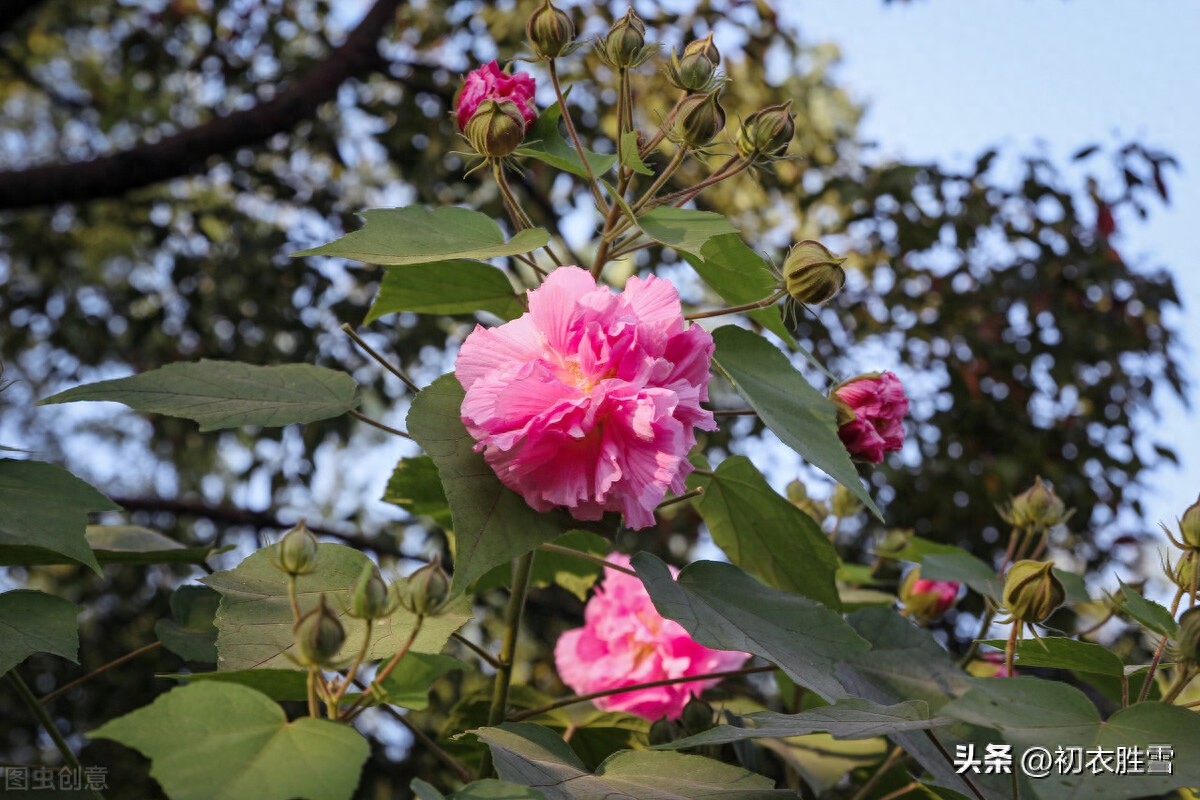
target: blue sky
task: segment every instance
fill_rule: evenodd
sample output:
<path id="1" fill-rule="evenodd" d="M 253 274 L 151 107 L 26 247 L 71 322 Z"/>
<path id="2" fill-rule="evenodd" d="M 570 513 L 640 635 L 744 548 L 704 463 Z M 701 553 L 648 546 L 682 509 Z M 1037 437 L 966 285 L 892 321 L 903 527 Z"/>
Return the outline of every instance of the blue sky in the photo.
<path id="1" fill-rule="evenodd" d="M 1182 168 L 1170 175 L 1171 205 L 1154 209 L 1149 221 L 1119 217 L 1117 247 L 1127 259 L 1146 268 L 1171 267 L 1185 308 L 1172 318 L 1184 341 L 1179 355 L 1191 380 L 1200 386 L 1200 272 L 1196 263 L 1195 233 L 1200 223 L 1200 5 L 1191 0 L 1165 0 L 1144 4 L 1118 0 L 1014 0 L 990 3 L 931 0 L 885 4 L 878 0 L 790 0 L 779 5 L 810 42 L 835 42 L 845 59 L 836 75 L 854 98 L 869 108 L 862 127 L 863 138 L 877 142 L 882 155 L 960 164 L 993 145 L 1026 151 L 1042 148 L 1062 164 L 1083 144 L 1138 140 L 1176 155 Z M 1148 526 L 1175 520 L 1200 492 L 1200 408 L 1189 411 L 1163 393 L 1159 405 L 1165 416 L 1145 424 L 1180 450 L 1183 468 L 1163 467 L 1155 472 L 1146 502 Z"/>

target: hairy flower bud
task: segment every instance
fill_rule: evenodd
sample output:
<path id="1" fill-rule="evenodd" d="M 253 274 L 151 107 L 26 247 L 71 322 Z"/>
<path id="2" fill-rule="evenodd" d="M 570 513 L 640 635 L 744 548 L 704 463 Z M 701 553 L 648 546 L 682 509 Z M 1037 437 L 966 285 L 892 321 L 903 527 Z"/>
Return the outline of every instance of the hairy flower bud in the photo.
<path id="1" fill-rule="evenodd" d="M 959 583 L 951 581 L 938 581 L 921 578 L 920 567 L 909 571 L 899 590 L 898 595 L 908 613 L 923 622 L 929 622 L 939 618 L 945 614 L 957 600 L 960 589 Z"/>
<path id="2" fill-rule="evenodd" d="M 1023 560 L 1015 563 L 1010 567 L 1004 584 L 1003 595 L 1004 604 L 1013 619 L 1028 623 L 1041 623 L 1066 600 L 1064 586 L 1053 572 L 1053 563 Z"/>
<path id="3" fill-rule="evenodd" d="M 704 732 L 715 726 L 714 710 L 711 705 L 693 696 L 683 708 L 680 720 L 685 733 L 689 736 Z"/>
<path id="4" fill-rule="evenodd" d="M 835 255 L 818 241 L 804 240 L 793 246 L 785 259 L 782 270 L 784 285 L 789 295 L 797 302 L 810 305 L 815 305 L 828 301 L 844 287 L 846 275 L 842 265 L 846 259 Z"/>
<path id="5" fill-rule="evenodd" d="M 1180 617 L 1173 648 L 1173 655 L 1177 663 L 1184 668 L 1193 669 L 1200 665 L 1200 607 L 1193 607 L 1184 612 Z"/>
<path id="6" fill-rule="evenodd" d="M 740 155 L 751 160 L 769 160 L 778 158 L 784 155 L 795 133 L 795 115 L 790 113 L 792 102 L 773 105 L 755 112 L 748 116 L 740 128 L 737 140 L 737 147 Z"/>
<path id="7" fill-rule="evenodd" d="M 297 525 L 287 532 L 278 544 L 273 560 L 274 565 L 281 571 L 294 577 L 309 574 L 315 571 L 320 542 L 308 529 L 303 519 Z"/>
<path id="8" fill-rule="evenodd" d="M 298 660 L 303 666 L 327 667 L 331 665 L 344 644 L 346 636 L 343 626 L 328 605 L 325 595 L 322 593 L 319 604 L 304 615 L 294 624 L 293 630 Z"/>
<path id="9" fill-rule="evenodd" d="M 708 93 L 719 85 L 716 69 L 720 62 L 720 55 L 712 41 L 712 32 L 706 38 L 691 42 L 686 46 L 682 56 L 673 53 L 671 62 L 666 69 L 669 81 L 677 88 L 690 93 Z"/>
<path id="10" fill-rule="evenodd" d="M 691 149 L 701 149 L 711 143 L 724 128 L 726 121 L 726 115 L 718 100 L 716 91 L 705 94 L 696 94 L 690 95 L 682 100 L 677 111 L 672 138 L 683 147 Z"/>
<path id="11" fill-rule="evenodd" d="M 356 618 L 373 620 L 388 616 L 394 609 L 394 604 L 391 600 L 388 588 L 383 580 L 378 568 L 373 562 L 367 562 L 364 566 L 352 590 L 349 614 Z"/>
<path id="12" fill-rule="evenodd" d="M 1038 477 L 1032 487 L 1012 498 L 1008 506 L 1000 509 L 1001 516 L 1008 523 L 1021 528 L 1046 529 L 1064 523 L 1074 512 L 1066 509 L 1064 502 Z"/>
<path id="13" fill-rule="evenodd" d="M 1186 548 L 1193 549 L 1200 549 L 1200 498 L 1183 513 L 1182 518 L 1178 521 L 1181 539 Z"/>
<path id="14" fill-rule="evenodd" d="M 645 42 L 645 24 L 631 7 L 624 16 L 614 24 L 603 38 L 597 41 L 596 49 L 602 60 L 609 66 L 620 69 L 634 68 L 645 62 L 653 52 L 653 46 L 648 47 Z"/>
<path id="15" fill-rule="evenodd" d="M 526 35 L 533 51 L 540 59 L 556 58 L 570 50 L 575 37 L 575 27 L 569 15 L 546 0 L 531 14 L 526 27 Z"/>
<path id="16" fill-rule="evenodd" d="M 442 568 L 440 562 L 440 557 L 436 556 L 431 562 L 416 571 L 408 578 L 405 601 L 406 608 L 419 615 L 434 615 L 442 608 L 449 594 L 450 578 Z"/>
<path id="17" fill-rule="evenodd" d="M 523 141 L 525 132 L 525 123 L 521 112 L 516 103 L 510 100 L 486 100 L 481 102 L 477 110 L 467 123 L 465 133 L 473 148 L 482 155 L 493 158 L 501 158 L 514 152 Z"/>

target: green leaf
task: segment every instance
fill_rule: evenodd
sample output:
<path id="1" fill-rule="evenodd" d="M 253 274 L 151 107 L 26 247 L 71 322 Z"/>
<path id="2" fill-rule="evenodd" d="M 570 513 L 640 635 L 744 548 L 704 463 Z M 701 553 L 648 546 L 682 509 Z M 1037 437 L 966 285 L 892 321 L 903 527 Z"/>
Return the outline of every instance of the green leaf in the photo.
<path id="1" fill-rule="evenodd" d="M 216 664 L 217 660 L 216 640 L 218 631 L 214 622 L 219 605 L 220 594 L 207 586 L 186 585 L 177 588 L 171 597 L 170 603 L 173 619 L 162 619 L 156 623 L 155 634 L 164 647 L 188 661 Z"/>
<path id="2" fill-rule="evenodd" d="M 977 557 L 963 550 L 957 552 L 941 553 L 931 553 L 921 560 L 921 577 L 933 580 L 956 581 L 967 585 L 972 589 L 999 602 L 1003 593 L 1003 582 L 997 575 L 995 569 Z"/>
<path id="3" fill-rule="evenodd" d="M 304 423 L 339 416 L 357 407 L 356 382 L 344 372 L 305 364 L 258 366 L 239 362 L 203 360 L 196 362 L 173 364 L 126 378 L 103 381 L 74 388 L 40 401 L 39 405 L 84 401 L 117 401 L 139 411 L 189 419 L 199 423 L 201 432 L 247 425 L 278 427 L 294 423 Z"/>
<path id="4" fill-rule="evenodd" d="M 312 800 L 350 800 L 358 783 L 361 769 L 369 754 L 368 742 L 351 726 L 307 716 L 289 722 L 281 708 L 265 695 L 240 685 L 202 682 L 173 689 L 145 707 L 107 723 L 91 733 L 90 737 L 111 739 L 135 749 L 152 760 L 151 774 L 173 800 L 289 800 L 300 796 Z"/>
<path id="5" fill-rule="evenodd" d="M 783 714 L 769 711 L 755 712 L 742 717 L 741 721 L 750 723 L 749 727 L 721 725 L 704 732 L 663 745 L 657 749 L 677 749 L 763 738 L 784 738 L 822 732 L 840 739 L 863 739 L 890 735 L 902 731 L 928 729 L 947 722 L 946 720 L 930 720 L 927 703 L 915 700 L 887 706 L 858 698 L 842 698 L 832 705 L 815 708 L 795 714 Z"/>
<path id="6" fill-rule="evenodd" d="M 587 600 L 587 593 L 603 574 L 603 566 L 587 559 L 539 549 L 535 551 L 533 564 L 530 576 L 530 587 L 543 588 L 556 584 L 572 593 L 582 601 Z M 603 557 L 609 554 L 614 548 L 609 540 L 597 534 L 586 531 L 578 530 L 568 532 L 553 540 L 551 544 Z M 489 571 L 472 585 L 471 591 L 477 594 L 497 587 L 510 585 L 511 571 L 508 565 L 502 565 Z"/>
<path id="7" fill-rule="evenodd" d="M 833 403 L 809 384 L 781 351 L 761 336 L 735 326 L 723 326 L 713 332 L 716 348 L 714 363 L 758 414 L 764 424 L 788 446 L 850 490 L 882 521 L 882 516 L 860 479 L 857 471 L 837 433 L 836 409 Z"/>
<path id="8" fill-rule="evenodd" d="M 206 576 L 201 581 L 222 594 L 216 620 L 217 630 L 218 667 L 222 671 L 267 668 L 298 668 L 287 656 L 294 644 L 292 636 L 293 617 L 288 596 L 286 576 L 272 565 L 269 549 L 262 549 L 251 555 L 234 569 Z M 302 613 L 314 607 L 323 593 L 328 595 L 330 607 L 337 613 L 346 633 L 346 643 L 336 658 L 349 660 L 357 654 L 366 630 L 365 622 L 345 615 L 351 588 L 369 559 L 358 551 L 342 545 L 321 543 L 316 572 L 297 578 L 297 591 Z M 386 658 L 398 652 L 411 634 L 416 616 L 407 610 L 397 609 L 391 616 L 375 621 L 367 658 L 374 660 Z M 426 619 L 412 647 L 415 652 L 438 653 L 451 635 L 471 617 L 466 603 L 458 603 L 437 616 Z"/>
<path id="9" fill-rule="evenodd" d="M 84 536 L 100 564 L 116 563 L 134 565 L 165 564 L 199 564 L 205 562 L 210 555 L 232 549 L 234 545 L 227 545 L 216 550 L 209 546 L 187 547 L 155 531 L 135 526 L 96 526 L 88 525 Z M 49 565 L 75 563 L 74 560 L 46 548 L 17 546 L 0 546 L 0 566 L 29 565 Z"/>
<path id="10" fill-rule="evenodd" d="M 711 648 L 749 652 L 771 661 L 797 682 L 830 702 L 848 694 L 833 672 L 836 663 L 867 650 L 868 646 L 837 613 L 815 601 L 765 586 L 732 564 L 700 561 L 687 566 L 674 581 L 665 563 L 645 552 L 636 554 L 631 561 L 660 614 L 681 624 L 696 641 Z"/>
<path id="11" fill-rule="evenodd" d="M 63 469 L 43 462 L 0 459 L 0 552 L 9 547 L 38 548 L 56 553 L 92 568 L 97 574 L 101 574 L 101 568 L 85 536 L 88 512 L 121 510 L 118 506 L 91 486 Z"/>
<path id="12" fill-rule="evenodd" d="M 436 466 L 431 458 L 426 455 L 403 459 L 398 462 L 388 482 L 382 500 L 397 505 L 415 515 L 431 517 L 442 529 L 452 530 L 451 511 Z"/>
<path id="13" fill-rule="evenodd" d="M 372 701 L 414 710 L 422 710 L 429 706 L 429 690 L 434 681 L 450 672 L 458 670 L 470 670 L 469 666 L 451 656 L 416 652 L 408 652 L 393 671 L 382 684 L 383 698 L 371 697 Z"/>
<path id="14" fill-rule="evenodd" d="M 1039 639 L 1024 639 L 1017 642 L 1016 661 L 1019 667 L 1041 667 L 1071 670 L 1082 673 L 1104 675 L 1119 678 L 1123 676 L 1125 667 L 1121 659 L 1110 650 L 1099 644 L 1060 637 L 1043 636 Z M 985 640 L 981 643 L 1003 649 L 1006 645 L 1006 640 Z"/>
<path id="15" fill-rule="evenodd" d="M 522 497 L 503 485 L 481 455 L 473 450 L 475 441 L 463 426 L 460 416 L 464 392 L 454 375 L 448 373 L 423 390 L 414 398 L 408 417 L 408 429 L 436 464 L 452 513 L 455 538 L 455 554 L 452 593 L 462 592 L 476 579 L 493 568 L 531 551 L 576 525 L 561 513 L 538 513 L 528 506 Z"/>
<path id="16" fill-rule="evenodd" d="M 156 677 L 178 680 L 188 684 L 202 682 L 215 682 L 239 685 L 261 693 L 275 701 L 294 701 L 305 700 L 307 696 L 307 672 L 293 669 L 245 669 L 243 670 L 166 674 L 161 674 Z"/>
<path id="17" fill-rule="evenodd" d="M 534 124 L 526 134 L 525 141 L 515 155 L 530 157 L 582 178 L 588 178 L 588 173 L 574 146 L 560 133 L 559 125 L 562 115 L 561 106 L 557 102 L 540 112 Z M 616 162 L 616 155 L 596 153 L 585 148 L 585 153 L 593 174 L 597 176 L 609 170 Z"/>
<path id="18" fill-rule="evenodd" d="M 637 216 L 638 227 L 650 238 L 659 243 L 684 253 L 700 255 L 706 242 L 718 236 L 737 233 L 737 229 L 723 215 L 711 212 L 660 206 Z"/>
<path id="19" fill-rule="evenodd" d="M 486 260 L 491 258 L 528 253 L 548 243 L 550 236 L 543 228 L 523 229 L 506 242 L 502 230 L 493 219 L 480 212 L 458 207 L 429 208 L 422 206 L 408 206 L 401 208 L 367 210 L 361 213 L 365 227 L 324 245 L 294 253 L 294 257 L 321 255 L 341 257 L 384 266 L 426 264 L 456 259 Z"/>
<path id="20" fill-rule="evenodd" d="M 0 677 L 32 654 L 43 652 L 57 655 L 77 663 L 78 639 L 76 618 L 83 609 L 64 599 L 35 590 L 14 590 L 0 594 Z"/>
<path id="21" fill-rule="evenodd" d="M 734 563 L 769 585 L 814 599 L 836 610 L 841 608 L 835 577 L 839 563 L 836 550 L 812 518 L 776 492 L 745 456 L 733 456 L 722 462 L 711 478 L 696 475 L 691 483 L 704 489 L 704 494 L 693 503 L 716 543 Z"/>
<path id="22" fill-rule="evenodd" d="M 445 795 L 429 784 L 418 778 L 414 778 L 410 784 L 410 789 L 417 800 L 446 800 Z"/>
<path id="23" fill-rule="evenodd" d="M 511 320 L 521 315 L 525 309 L 504 272 L 493 266 L 477 261 L 460 259 L 415 266 L 398 266 L 386 268 L 376 297 L 365 319 L 368 324 L 384 315 L 405 311 L 428 314 L 453 315 L 487 311 L 505 320 Z"/>
<path id="24" fill-rule="evenodd" d="M 1122 611 L 1154 633 L 1173 639 L 1178 629 L 1178 624 L 1171 613 L 1163 606 L 1142 596 L 1132 587 L 1121 581 L 1120 586 L 1120 594 L 1114 595 L 1112 599 Z"/>
<path id="25" fill-rule="evenodd" d="M 735 233 L 716 236 L 705 243 L 698 254 L 684 253 L 684 257 L 702 279 L 730 306 L 739 306 L 761 301 L 778 291 L 780 281 L 772 272 L 766 261 L 745 244 L 739 235 Z M 792 346 L 796 346 L 794 339 L 781 317 L 777 307 L 770 306 L 750 312 L 749 316 Z M 811 362 L 813 358 L 805 352 Z"/>
<path id="26" fill-rule="evenodd" d="M 630 130 L 621 135 L 621 161 L 622 165 L 641 175 L 650 176 L 654 174 L 652 170 L 646 166 L 639 153 L 638 142 L 638 132 Z"/>
<path id="27" fill-rule="evenodd" d="M 875 551 L 875 555 L 885 558 L 921 563 L 930 554 L 954 554 L 966 552 L 963 548 L 952 545 L 944 544 L 912 535 L 905 538 L 903 547 L 889 550 L 881 547 Z"/>
<path id="28" fill-rule="evenodd" d="M 605 760 L 594 773 L 589 773 L 582 763 L 558 735 L 542 727 L 528 723 L 505 723 L 500 726 L 483 728 L 471 731 L 491 747 L 497 769 L 502 779 L 540 789 L 548 800 L 609 800 L 626 797 L 642 800 L 706 800 L 710 798 L 729 798 L 733 800 L 763 800 L 795 796 L 790 791 L 774 790 L 772 780 L 740 768 L 698 756 L 662 751 L 622 751 Z"/>
<path id="29" fill-rule="evenodd" d="M 530 787 L 492 779 L 486 779 L 471 783 L 459 790 L 452 796 L 451 800 L 546 800 L 546 795 L 539 791 Z"/>

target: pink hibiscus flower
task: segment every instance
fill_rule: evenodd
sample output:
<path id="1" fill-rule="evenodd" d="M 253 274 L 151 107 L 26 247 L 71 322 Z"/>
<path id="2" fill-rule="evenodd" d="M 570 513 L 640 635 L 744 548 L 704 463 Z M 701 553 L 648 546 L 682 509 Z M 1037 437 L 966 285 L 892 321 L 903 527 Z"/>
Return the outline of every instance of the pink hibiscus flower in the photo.
<path id="1" fill-rule="evenodd" d="M 832 397 L 839 408 L 839 437 L 852 457 L 873 463 L 882 463 L 885 453 L 900 450 L 906 437 L 902 421 L 908 411 L 909 403 L 900 380 L 891 371 L 863 375 L 843 383 L 833 390 Z"/>
<path id="2" fill-rule="evenodd" d="M 668 490 L 682 494 L 691 466 L 686 456 L 695 443 L 695 428 L 715 430 L 713 414 L 699 406 L 706 399 L 713 339 L 701 326 L 686 326 L 677 292 L 667 280 L 632 277 L 621 295 L 597 285 L 588 271 L 573 266 L 554 269 L 539 288 L 529 293 L 529 311 L 517 319 L 489 330 L 479 326 L 465 339 L 454 370 L 466 393 L 461 411 L 463 422 L 499 479 L 539 512 L 564 506 L 576 520 L 597 520 L 607 511 L 620 511 L 631 529 L 653 525 L 653 512 Z"/>
<path id="3" fill-rule="evenodd" d="M 500 69 L 496 60 L 469 72 L 455 101 L 455 114 L 459 131 L 465 131 L 468 122 L 483 101 L 488 100 L 500 101 L 509 100 L 514 102 L 524 118 L 526 131 L 532 125 L 537 116 L 534 100 L 536 85 L 535 79 L 527 73 L 519 72 L 509 76 Z"/>
<path id="4" fill-rule="evenodd" d="M 738 669 L 750 655 L 745 653 L 713 650 L 696 643 L 680 625 L 659 615 L 641 581 L 637 578 L 607 567 L 602 586 L 597 589 L 585 607 L 585 626 L 562 633 L 556 645 L 555 659 L 560 678 L 575 692 L 583 694 L 646 682 Z M 705 679 L 657 687 L 640 689 L 595 699 L 594 704 L 602 710 L 627 712 L 653 721 L 662 717 L 678 718 L 689 699 L 717 683 L 720 679 Z M 629 557 L 613 553 L 607 560 L 628 567 Z"/>

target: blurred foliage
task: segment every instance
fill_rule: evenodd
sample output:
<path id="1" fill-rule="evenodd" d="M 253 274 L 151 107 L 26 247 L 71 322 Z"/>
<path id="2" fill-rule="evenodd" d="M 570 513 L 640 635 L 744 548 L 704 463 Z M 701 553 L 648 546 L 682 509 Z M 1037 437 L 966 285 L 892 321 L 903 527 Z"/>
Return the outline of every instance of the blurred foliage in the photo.
<path id="1" fill-rule="evenodd" d="M 1146 468 L 1174 458 L 1168 446 L 1142 441 L 1155 391 L 1182 394 L 1184 386 L 1164 309 L 1179 302 L 1168 273 L 1125 261 L 1114 245 L 1114 219 L 1129 219 L 1165 196 L 1169 157 L 1139 144 L 1081 151 L 1078 165 L 1053 165 L 1044 156 L 986 153 L 967 169 L 881 160 L 856 134 L 860 110 L 836 82 L 837 48 L 805 41 L 764 2 L 717 0 L 697 3 L 634 3 L 659 42 L 677 48 L 715 27 L 731 88 L 721 98 L 732 121 L 789 98 L 799 116 L 791 156 L 772 171 L 718 186 L 701 196 L 701 206 L 729 214 L 755 248 L 780 262 L 790 242 L 814 237 L 851 256 L 847 292 L 797 325 L 799 339 L 840 374 L 894 367 L 914 396 L 910 445 L 873 478 L 890 524 L 987 555 L 1003 536 L 994 507 L 1042 476 L 1078 511 L 1070 538 L 1055 543 L 1092 567 L 1124 553 L 1111 544 L 1150 532 L 1137 503 Z M 290 259 L 288 254 L 357 227 L 356 210 L 378 206 L 469 203 L 501 218 L 493 185 L 464 173 L 463 147 L 448 112 L 459 77 L 479 61 L 519 56 L 531 2 L 428 1 L 401 5 L 381 44 L 384 68 L 346 82 L 311 120 L 211 161 L 201 172 L 97 201 L 0 212 L 0 355 L 14 384 L 1 398 L 0 440 L 63 463 L 113 496 L 148 499 L 134 518 L 190 545 L 270 529 L 270 515 L 198 515 L 203 506 L 264 505 L 365 532 L 381 553 L 399 554 L 404 526 L 380 517 L 376 500 L 353 475 L 315 482 L 319 453 L 376 444 L 344 419 L 290 430 L 199 435 L 193 423 L 121 412 L 80 414 L 33 408 L 33 401 L 78 383 L 207 356 L 265 364 L 301 361 L 349 369 L 368 389 L 365 407 L 378 416 L 407 407 L 402 386 L 356 352 L 337 326 L 363 320 L 380 273 L 329 259 Z M 0 171 L 77 162 L 153 142 L 262 102 L 327 57 L 357 20 L 349 4 L 304 0 L 146 0 L 126 3 L 44 0 L 0 34 Z M 153 620 L 166 615 L 165 591 L 185 570 L 107 568 L 103 581 L 66 567 L 31 571 L 30 584 L 50 586 L 95 610 L 83 634 L 82 664 L 90 669 L 152 640 Z M 161 651 L 74 691 L 54 708 L 80 732 L 147 701 L 164 686 L 149 676 L 178 664 Z M 369 340 L 426 383 L 448 368 L 442 348 L 466 334 L 473 320 L 401 315 L 377 323 Z M 592 201 L 536 163 L 527 163 L 518 186 L 537 225 L 563 215 L 565 244 L 585 259 Z M 606 69 L 583 53 L 562 65 L 580 125 L 602 150 L 616 123 Z M 380 744 L 363 781 L 386 797 L 431 767 Z M 88 745 L 84 757 L 120 764 L 120 797 L 149 797 L 156 791 L 131 753 L 102 742 Z M 655 127 L 674 101 L 664 75 L 644 69 L 637 76 L 643 127 Z M 15 720 L 0 748 L 17 761 L 35 761 L 31 722 L 0 692 L 0 717 Z M 556 634 L 536 604 L 569 607 L 577 601 L 548 589 L 533 595 L 529 646 L 547 651 Z M 583 36 L 600 33 L 625 5 L 570 4 Z M 76 674 L 47 658 L 29 665 L 43 693 Z M 424 717 L 436 731 L 461 687 L 448 683 Z M 639 546 L 682 555 L 665 529 L 638 537 Z M 554 673 L 543 663 L 521 681 L 555 688 Z M 630 269 L 658 268 L 643 252 Z M 702 296 L 682 278 L 685 299 Z M 793 475 L 767 475 L 780 487 Z"/>

